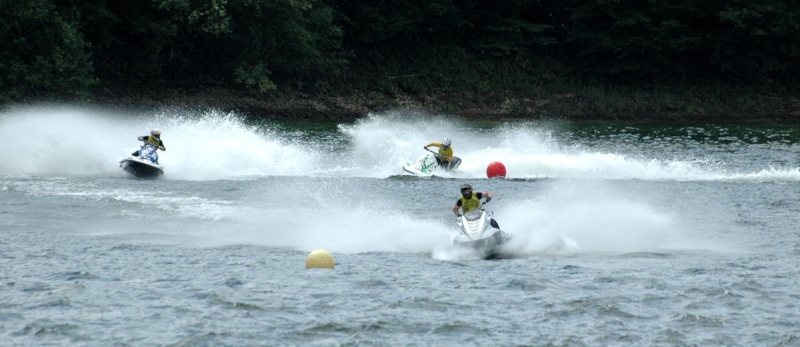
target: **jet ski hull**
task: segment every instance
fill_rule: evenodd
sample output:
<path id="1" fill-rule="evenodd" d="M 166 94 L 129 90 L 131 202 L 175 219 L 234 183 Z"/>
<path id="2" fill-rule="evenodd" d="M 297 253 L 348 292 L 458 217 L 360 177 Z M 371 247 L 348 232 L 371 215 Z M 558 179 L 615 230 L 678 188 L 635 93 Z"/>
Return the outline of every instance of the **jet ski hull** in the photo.
<path id="1" fill-rule="evenodd" d="M 417 176 L 421 176 L 425 177 L 432 176 L 435 174 L 431 171 L 424 172 L 420 170 L 418 168 L 408 164 L 403 166 L 403 170 L 408 173 Z"/>
<path id="2" fill-rule="evenodd" d="M 470 249 L 476 252 L 484 259 L 490 259 L 499 256 L 502 252 L 502 248 L 513 236 L 509 233 L 498 229 L 490 236 L 478 239 L 469 239 L 462 234 L 453 239 L 453 244 L 457 247 Z"/>
<path id="3" fill-rule="evenodd" d="M 163 169 L 160 165 L 149 162 L 136 157 L 131 156 L 120 161 L 119 165 L 122 169 L 139 178 L 148 179 L 154 179 L 160 177 L 164 173 Z"/>
<path id="4" fill-rule="evenodd" d="M 453 163 L 449 169 L 440 167 L 437 162 L 435 153 L 431 152 L 422 155 L 416 160 L 408 162 L 402 167 L 404 171 L 410 174 L 421 177 L 440 176 L 452 176 L 458 172 L 457 168 L 460 165 L 461 159 L 454 156 Z"/>
<path id="5" fill-rule="evenodd" d="M 505 243 L 513 238 L 513 234 L 501 230 L 496 222 L 492 219 L 493 213 L 480 208 L 466 213 L 456 219 L 456 223 L 461 229 L 459 233 L 454 235 L 452 239 L 453 246 L 470 249 L 478 253 L 481 258 L 486 259 L 494 258 L 499 256 Z"/>

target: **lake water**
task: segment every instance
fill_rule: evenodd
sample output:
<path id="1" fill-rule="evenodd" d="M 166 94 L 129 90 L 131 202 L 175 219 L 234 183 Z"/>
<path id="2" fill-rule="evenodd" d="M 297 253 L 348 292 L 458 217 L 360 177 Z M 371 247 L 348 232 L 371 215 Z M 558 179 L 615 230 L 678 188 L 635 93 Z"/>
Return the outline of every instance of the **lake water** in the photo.
<path id="1" fill-rule="evenodd" d="M 173 110 L 140 113 L 71 107 L 16 107 L 0 112 L 0 138 L 5 140 L 0 168 L 0 345 L 11 346 L 196 346 L 502 346 L 525 345 L 577 346 L 652 345 L 799 346 L 800 334 L 800 125 L 645 125 L 527 121 L 478 122 L 405 111 L 368 115 L 350 122 L 300 122 L 250 121 L 222 112 Z M 451 209 L 464 182 L 495 195 L 489 207 L 502 227 L 516 236 L 502 259 L 484 260 L 450 245 L 450 236 L 457 231 Z M 155 126 L 161 129 L 167 150 L 159 155 L 166 175 L 154 181 L 134 179 L 117 166 L 119 160 L 138 148 L 136 138 Z M 456 155 L 462 159 L 461 173 L 428 179 L 404 175 L 400 166 L 424 153 L 424 144 L 450 137 Z M 335 269 L 305 269 L 306 256 L 315 249 L 327 250 L 335 257 Z M 507 169 L 507 179 L 486 179 L 487 164 L 499 160 Z"/>

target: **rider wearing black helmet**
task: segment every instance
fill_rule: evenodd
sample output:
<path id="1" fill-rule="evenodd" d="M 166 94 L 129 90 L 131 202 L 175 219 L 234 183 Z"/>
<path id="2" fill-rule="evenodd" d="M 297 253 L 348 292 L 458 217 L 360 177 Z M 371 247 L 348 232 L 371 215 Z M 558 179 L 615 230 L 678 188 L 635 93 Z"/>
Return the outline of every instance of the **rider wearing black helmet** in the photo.
<path id="1" fill-rule="evenodd" d="M 449 138 L 445 138 L 441 143 L 437 142 L 432 142 L 425 146 L 424 147 L 427 151 L 430 146 L 439 147 L 438 153 L 436 157 L 438 165 L 447 169 L 448 170 L 452 167 L 453 155 L 453 150 L 451 146 L 451 142 Z"/>
<path id="2" fill-rule="evenodd" d="M 477 192 L 473 192 L 473 187 L 469 184 L 466 183 L 461 186 L 461 197 L 457 200 L 453 210 L 454 214 L 458 217 L 460 217 L 459 208 L 465 213 L 478 209 L 482 206 L 480 199 L 485 198 L 485 204 L 492 200 L 492 195 L 489 191 Z M 490 223 L 494 228 L 499 228 L 498 222 L 491 218 Z"/>

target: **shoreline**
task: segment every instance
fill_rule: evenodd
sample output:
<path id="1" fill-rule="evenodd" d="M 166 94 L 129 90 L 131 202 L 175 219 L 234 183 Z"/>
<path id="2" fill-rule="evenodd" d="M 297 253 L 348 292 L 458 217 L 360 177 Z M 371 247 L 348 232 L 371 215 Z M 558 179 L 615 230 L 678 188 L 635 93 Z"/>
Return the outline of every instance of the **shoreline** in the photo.
<path id="1" fill-rule="evenodd" d="M 150 89 L 104 87 L 83 100 L 62 100 L 97 106 L 128 107 L 143 109 L 175 108 L 210 109 L 239 113 L 249 119 L 298 120 L 352 120 L 374 113 L 396 110 L 411 110 L 475 120 L 522 120 L 557 119 L 571 121 L 672 122 L 719 122 L 738 123 L 759 122 L 800 123 L 800 97 L 761 95 L 754 93 L 734 95 L 725 91 L 713 93 L 688 91 L 683 94 L 602 90 L 587 88 L 573 92 L 532 93 L 519 97 L 486 94 L 442 93 L 427 95 L 364 93 L 337 94 L 294 91 L 273 91 L 262 94 L 216 87 L 190 88 L 158 88 Z"/>

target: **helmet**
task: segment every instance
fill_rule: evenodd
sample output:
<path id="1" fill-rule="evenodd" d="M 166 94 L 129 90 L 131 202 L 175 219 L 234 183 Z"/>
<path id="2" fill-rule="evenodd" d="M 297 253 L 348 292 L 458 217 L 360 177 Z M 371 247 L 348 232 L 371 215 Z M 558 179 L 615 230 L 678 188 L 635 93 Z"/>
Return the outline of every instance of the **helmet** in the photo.
<path id="1" fill-rule="evenodd" d="M 447 148 L 450 147 L 451 143 L 450 139 L 446 138 L 444 138 L 444 140 L 442 142 L 443 148 Z"/>
<path id="2" fill-rule="evenodd" d="M 160 131 L 159 129 L 155 129 L 151 130 L 151 135 L 156 137 L 160 137 L 161 132 Z"/>
<path id="3" fill-rule="evenodd" d="M 467 197 L 471 196 L 473 188 L 471 188 L 473 187 L 469 184 L 466 183 L 462 185 L 460 189 L 463 196 Z"/>

